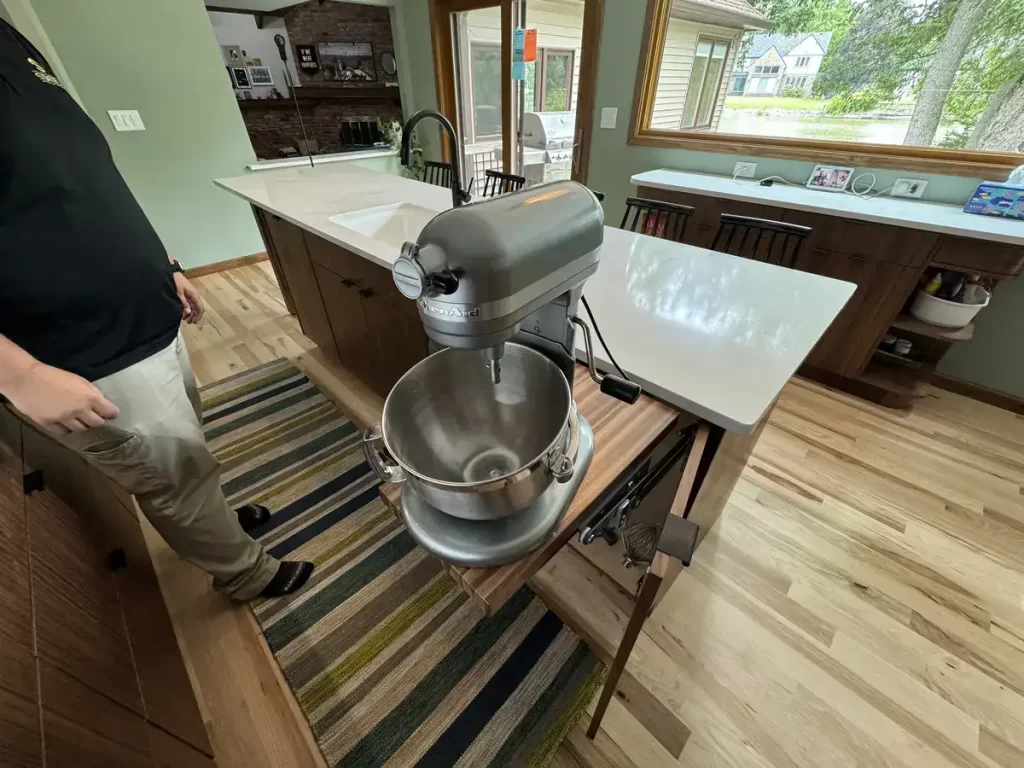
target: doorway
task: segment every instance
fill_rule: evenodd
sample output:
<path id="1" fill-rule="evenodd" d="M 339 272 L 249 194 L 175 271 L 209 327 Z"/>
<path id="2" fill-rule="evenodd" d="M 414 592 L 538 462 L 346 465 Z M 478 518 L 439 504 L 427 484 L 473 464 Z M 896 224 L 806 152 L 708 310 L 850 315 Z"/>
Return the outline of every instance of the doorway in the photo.
<path id="1" fill-rule="evenodd" d="M 481 190 L 486 169 L 525 175 L 530 185 L 565 178 L 586 182 L 592 124 L 598 50 L 604 0 L 431 0 L 431 13 L 435 68 L 440 108 L 459 129 L 465 182 Z M 536 30 L 536 55 L 516 72 L 513 63 L 513 42 L 515 29 Z"/>

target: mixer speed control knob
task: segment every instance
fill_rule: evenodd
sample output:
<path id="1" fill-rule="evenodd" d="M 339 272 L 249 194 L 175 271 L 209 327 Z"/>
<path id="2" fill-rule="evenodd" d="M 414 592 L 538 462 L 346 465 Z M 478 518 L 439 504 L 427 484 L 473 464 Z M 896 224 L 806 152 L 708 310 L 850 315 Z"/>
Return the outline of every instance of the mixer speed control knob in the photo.
<path id="1" fill-rule="evenodd" d="M 428 274 L 419 258 L 419 247 L 414 243 L 407 243 L 403 246 L 401 255 L 392 266 L 393 279 L 399 291 L 408 298 L 415 300 L 425 297 L 453 294 L 458 288 L 459 280 L 448 268 Z"/>
<path id="2" fill-rule="evenodd" d="M 410 299 L 417 300 L 423 297 L 427 293 L 429 282 L 427 275 L 418 257 L 418 247 L 413 243 L 405 243 L 402 248 L 401 256 L 392 264 L 392 271 L 393 279 L 400 293 Z"/>

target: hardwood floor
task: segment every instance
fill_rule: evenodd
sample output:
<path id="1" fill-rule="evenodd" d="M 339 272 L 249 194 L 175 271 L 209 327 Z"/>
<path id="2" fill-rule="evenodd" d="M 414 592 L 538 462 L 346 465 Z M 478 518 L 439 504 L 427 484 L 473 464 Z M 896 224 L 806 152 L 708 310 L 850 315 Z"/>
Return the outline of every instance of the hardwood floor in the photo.
<path id="1" fill-rule="evenodd" d="M 553 766 L 607 768 L 889 766 L 1020 768 L 1024 760 L 1024 417 L 935 388 L 909 414 L 884 410 L 799 379 L 788 385 L 722 518 L 646 625 L 595 742 L 586 739 L 582 722 L 560 748 Z M 232 608 L 208 591 L 204 578 L 161 546 L 157 555 L 161 581 L 201 695 L 220 767 L 323 765 L 247 611 Z M 209 306 L 208 318 L 186 334 L 197 375 L 205 383 L 277 357 L 298 355 L 311 346 L 285 311 L 268 265 L 260 264 L 197 279 Z"/>

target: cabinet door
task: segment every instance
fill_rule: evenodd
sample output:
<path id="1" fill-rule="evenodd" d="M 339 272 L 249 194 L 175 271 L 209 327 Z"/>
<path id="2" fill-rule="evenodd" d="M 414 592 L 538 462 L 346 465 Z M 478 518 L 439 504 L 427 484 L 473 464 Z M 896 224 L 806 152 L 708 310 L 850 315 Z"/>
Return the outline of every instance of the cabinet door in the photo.
<path id="1" fill-rule="evenodd" d="M 33 636 L 29 580 L 29 560 L 26 515 L 26 499 L 22 487 L 22 478 L 9 454 L 0 451 L 0 561 L 3 565 L 3 577 L 0 581 L 0 686 L 23 696 L 34 698 L 35 683 L 34 666 L 31 656 Z"/>
<path id="2" fill-rule="evenodd" d="M 375 369 L 377 361 L 372 358 L 374 348 L 367 337 L 367 327 L 359 294 L 359 290 L 351 280 L 342 277 L 317 263 L 314 267 L 340 363 L 353 374 L 364 380 L 367 373 Z"/>
<path id="3" fill-rule="evenodd" d="M 146 723 L 143 718 L 93 690 L 49 663 L 40 662 L 40 678 L 42 703 L 45 714 L 43 719 L 56 727 L 56 733 L 52 734 L 48 731 L 44 733 L 49 748 L 52 737 L 60 741 L 63 734 L 80 729 L 90 734 L 86 741 L 98 742 L 100 736 L 121 747 L 114 754 L 133 753 L 122 757 L 128 764 L 143 763 L 150 753 Z M 73 759 L 74 753 L 69 752 L 68 757 Z"/>
<path id="4" fill-rule="evenodd" d="M 41 736 L 39 730 L 39 709 L 37 700 L 34 696 L 30 699 L 21 697 L 0 688 L 0 764 L 5 768 L 43 768 Z"/>
<path id="5" fill-rule="evenodd" d="M 855 377 L 863 371 L 882 337 L 898 314 L 906 298 L 915 285 L 922 268 L 906 267 L 854 256 L 806 247 L 801 253 L 796 264 L 797 269 L 853 283 L 857 286 L 853 295 L 807 358 L 806 364 L 848 377 Z"/>
<path id="6" fill-rule="evenodd" d="M 138 684 L 121 611 L 113 572 L 106 563 L 106 554 L 82 519 L 50 491 L 40 491 L 28 496 L 28 513 L 32 567 L 32 592 L 35 609 L 37 648 L 38 657 L 141 715 L 143 711 Z"/>
<path id="7" fill-rule="evenodd" d="M 149 754 L 137 752 L 83 727 L 44 708 L 43 713 L 43 728 L 45 737 L 46 768 L 152 768 L 153 763 Z M 139 722 L 145 727 L 145 722 L 136 715 L 131 715 Z"/>
<path id="8" fill-rule="evenodd" d="M 270 215 L 253 205 L 252 210 L 266 248 L 269 260 L 287 309 L 290 314 L 295 314 L 295 307 L 282 265 L 280 256 L 277 251 L 274 241 L 267 226 L 266 218 Z"/>
<path id="9" fill-rule="evenodd" d="M 812 231 L 805 242 L 805 248 L 824 250 L 846 255 L 864 257 L 872 260 L 913 267 L 925 265 L 939 238 L 935 233 L 860 220 L 787 209 L 783 215 L 786 222 L 811 227 Z"/>
<path id="10" fill-rule="evenodd" d="M 374 357 L 379 361 L 375 388 L 381 396 L 386 396 L 397 381 L 413 366 L 428 355 L 428 341 L 418 316 L 411 317 L 375 295 L 360 296 L 370 336 L 376 346 Z"/>
<path id="11" fill-rule="evenodd" d="M 303 234 L 301 229 L 271 214 L 265 214 L 266 227 L 279 261 L 303 332 L 330 358 L 336 359 L 337 355 L 330 327 Z"/>

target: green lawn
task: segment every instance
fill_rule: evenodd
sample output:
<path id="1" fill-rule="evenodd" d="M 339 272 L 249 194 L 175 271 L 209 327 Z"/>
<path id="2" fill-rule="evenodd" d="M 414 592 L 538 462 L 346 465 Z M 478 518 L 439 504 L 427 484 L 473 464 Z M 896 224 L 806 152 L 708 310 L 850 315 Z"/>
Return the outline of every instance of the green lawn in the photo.
<path id="1" fill-rule="evenodd" d="M 748 110 L 773 109 L 790 110 L 802 110 L 819 111 L 823 109 L 827 101 L 813 98 L 798 98 L 763 96 L 748 96 L 728 95 L 724 104 L 727 109 Z"/>

